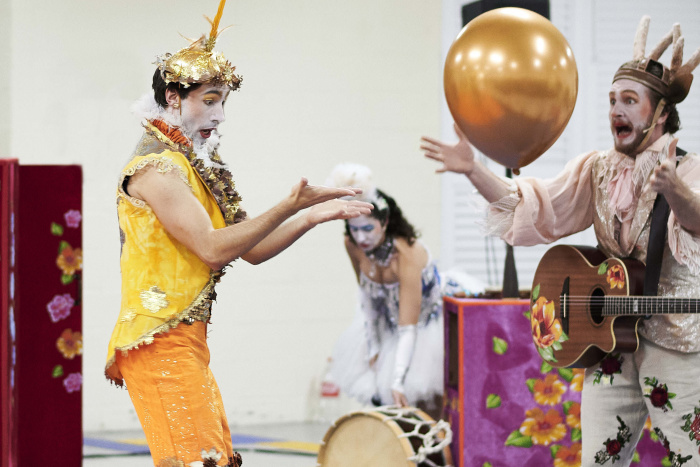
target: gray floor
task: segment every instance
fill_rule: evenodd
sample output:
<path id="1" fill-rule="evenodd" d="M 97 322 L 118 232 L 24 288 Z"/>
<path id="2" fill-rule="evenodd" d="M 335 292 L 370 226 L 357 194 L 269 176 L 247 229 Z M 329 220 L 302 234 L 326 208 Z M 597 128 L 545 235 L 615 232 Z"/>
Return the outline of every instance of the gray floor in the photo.
<path id="1" fill-rule="evenodd" d="M 322 423 L 304 423 L 300 424 L 267 425 L 261 426 L 232 427 L 232 431 L 248 435 L 283 439 L 293 441 L 320 443 L 330 425 Z M 239 450 L 243 457 L 245 467 L 316 467 L 316 456 L 297 454 L 286 454 L 246 450 Z M 127 465 L 131 467 L 152 467 L 153 463 L 150 455 L 121 455 L 117 452 L 102 448 L 97 448 L 85 446 L 83 452 L 84 456 L 83 467 L 113 467 Z M 95 437 L 118 440 L 127 438 L 138 439 L 143 439 L 143 432 L 131 433 L 114 432 L 110 433 L 85 433 L 84 437 Z"/>

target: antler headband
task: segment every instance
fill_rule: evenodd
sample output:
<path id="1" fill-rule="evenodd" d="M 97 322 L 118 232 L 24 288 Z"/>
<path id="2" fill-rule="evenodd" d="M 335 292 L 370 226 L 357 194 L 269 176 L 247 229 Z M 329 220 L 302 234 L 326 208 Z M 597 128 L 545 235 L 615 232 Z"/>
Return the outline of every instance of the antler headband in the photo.
<path id="1" fill-rule="evenodd" d="M 641 20 L 637 29 L 634 44 L 633 59 L 620 67 L 615 74 L 613 82 L 622 79 L 630 79 L 641 83 L 657 92 L 669 102 L 674 104 L 682 102 L 688 94 L 693 80 L 692 72 L 700 62 L 700 49 L 696 50 L 686 63 L 682 64 L 683 57 L 684 39 L 681 35 L 680 25 L 676 23 L 651 52 L 648 57 L 645 57 L 646 43 L 650 21 L 650 17 L 645 15 Z M 673 52 L 669 69 L 657 61 L 671 44 L 673 44 Z"/>

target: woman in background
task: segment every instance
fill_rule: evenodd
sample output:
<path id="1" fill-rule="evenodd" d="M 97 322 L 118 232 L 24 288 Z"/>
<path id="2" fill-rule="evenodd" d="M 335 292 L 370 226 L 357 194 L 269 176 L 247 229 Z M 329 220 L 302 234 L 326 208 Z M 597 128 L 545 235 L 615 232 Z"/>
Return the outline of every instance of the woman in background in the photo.
<path id="1" fill-rule="evenodd" d="M 372 214 L 345 221 L 345 246 L 359 285 L 358 315 L 353 323 L 342 335 L 336 345 L 333 357 L 332 376 L 342 391 L 363 403 L 382 405 L 419 406 L 438 419 L 442 407 L 444 354 L 442 300 L 439 273 L 427 248 L 417 240 L 418 235 L 414 228 L 404 217 L 401 210 L 392 197 L 372 185 L 370 168 L 355 164 L 341 164 L 332 171 L 330 183 L 336 186 L 353 185 L 363 189 L 361 199 L 374 205 Z"/>

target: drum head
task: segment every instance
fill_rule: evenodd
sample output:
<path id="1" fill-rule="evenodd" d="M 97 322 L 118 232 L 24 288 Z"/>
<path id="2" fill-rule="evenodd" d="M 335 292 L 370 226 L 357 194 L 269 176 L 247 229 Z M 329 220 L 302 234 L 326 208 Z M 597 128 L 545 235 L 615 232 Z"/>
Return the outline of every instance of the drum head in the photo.
<path id="1" fill-rule="evenodd" d="M 392 421 L 383 422 L 383 415 L 370 412 L 355 412 L 340 418 L 326 434 L 318 456 L 318 465 L 325 467 L 415 467 L 414 463 L 407 460 L 414 453 L 410 443 L 404 438 L 397 438 L 404 432 Z"/>

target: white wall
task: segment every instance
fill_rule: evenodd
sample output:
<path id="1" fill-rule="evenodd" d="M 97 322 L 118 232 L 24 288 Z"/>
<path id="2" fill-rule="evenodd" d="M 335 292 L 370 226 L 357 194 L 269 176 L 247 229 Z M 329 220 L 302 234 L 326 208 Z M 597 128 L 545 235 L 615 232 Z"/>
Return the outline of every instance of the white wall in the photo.
<path id="1" fill-rule="evenodd" d="M 440 3 L 412 0 L 332 2 L 320 0 L 274 1 L 229 1 L 221 25 L 235 24 L 217 44 L 244 77 L 243 89 L 228 100 L 222 155 L 230 163 L 247 212 L 255 216 L 283 198 L 301 175 L 320 184 L 336 163 L 353 160 L 373 167 L 378 184 L 397 199 L 435 254 L 439 251 L 440 181 L 417 149 L 421 134 L 438 134 L 441 94 Z M 129 113 L 130 104 L 149 88 L 155 54 L 174 52 L 187 44 L 177 33 L 193 38 L 209 30 L 202 14 L 214 16 L 218 1 L 186 1 L 124 0 L 117 2 L 69 0 L 0 0 L 0 37 L 9 47 L 10 75 L 0 66 L 0 104 L 9 99 L 9 147 L 0 146 L 0 157 L 17 157 L 25 164 L 82 164 L 84 177 L 84 396 L 84 430 L 135 428 L 138 424 L 126 392 L 111 388 L 102 375 L 107 342 L 119 311 L 119 244 L 115 205 L 116 178 L 141 133 L 138 122 Z M 313 379 L 320 372 L 337 336 L 351 320 L 355 296 L 354 278 L 342 247 L 342 224 L 321 225 L 280 257 L 256 268 L 237 261 L 221 282 L 210 334 L 213 366 L 232 425 L 306 418 L 307 396 Z M 0 141 L 4 141 L 3 121 L 0 115 Z"/>

